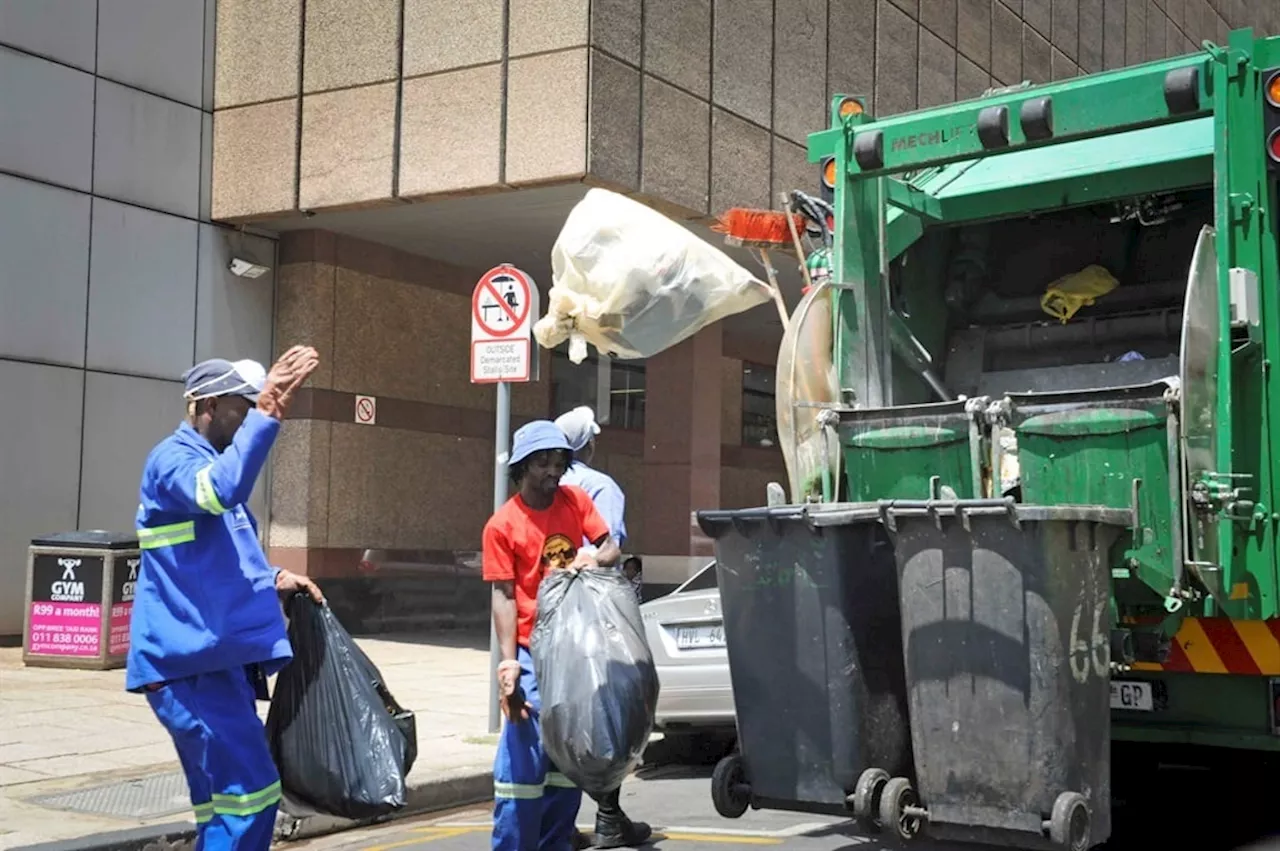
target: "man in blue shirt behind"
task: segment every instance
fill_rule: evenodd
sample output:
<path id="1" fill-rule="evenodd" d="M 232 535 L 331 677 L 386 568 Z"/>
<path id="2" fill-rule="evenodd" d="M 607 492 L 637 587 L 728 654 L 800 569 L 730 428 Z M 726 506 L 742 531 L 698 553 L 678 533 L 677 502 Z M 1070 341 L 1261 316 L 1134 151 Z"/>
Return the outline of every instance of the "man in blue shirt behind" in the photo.
<path id="1" fill-rule="evenodd" d="M 188 783 L 198 829 L 197 850 L 266 851 L 270 845 L 282 788 L 254 702 L 267 699 L 266 679 L 293 659 L 278 595 L 303 590 L 320 604 L 324 599 L 312 580 L 269 565 L 258 538 L 257 524 L 246 505 L 294 394 L 319 363 L 314 348 L 294 346 L 266 372 L 254 361 L 209 360 L 195 365 L 183 375 L 188 419 L 151 451 L 143 468 L 136 522 L 141 554 L 127 660 L 126 689 L 143 693 L 156 716 L 172 737 Z"/>
<path id="2" fill-rule="evenodd" d="M 620 548 L 625 546 L 627 538 L 624 519 L 625 497 L 615 480 L 590 466 L 596 445 L 595 438 L 600 432 L 592 407 L 580 406 L 561 415 L 554 421 L 565 436 L 573 453 L 571 462 L 560 481 L 561 485 L 574 485 L 586 491 L 608 527 L 612 538 Z M 598 808 L 594 848 L 636 847 L 647 842 L 653 832 L 645 822 L 631 822 L 620 807 L 620 789 L 615 789 L 596 799 Z M 583 540 L 582 551 L 593 551 L 589 541 Z M 586 847 L 584 837 L 577 840 L 579 847 Z"/>
<path id="3" fill-rule="evenodd" d="M 593 459 L 600 428 L 596 422 L 593 409 L 588 406 L 579 406 L 559 416 L 554 422 L 565 435 L 573 451 L 572 461 L 561 480 L 561 485 L 575 485 L 585 490 L 608 525 L 614 541 L 625 550 L 626 538 L 626 529 L 624 520 L 625 498 L 621 489 L 613 478 L 589 466 Z"/>

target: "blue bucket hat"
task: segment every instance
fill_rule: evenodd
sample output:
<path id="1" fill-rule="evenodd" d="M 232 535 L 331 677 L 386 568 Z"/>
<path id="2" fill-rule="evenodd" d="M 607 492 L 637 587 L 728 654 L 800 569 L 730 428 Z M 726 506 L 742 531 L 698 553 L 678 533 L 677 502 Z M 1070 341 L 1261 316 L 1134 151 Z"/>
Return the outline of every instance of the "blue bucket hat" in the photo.
<path id="1" fill-rule="evenodd" d="M 224 359 L 216 358 L 198 363 L 183 373 L 184 396 L 189 402 L 205 398 L 235 395 L 244 397 L 255 405 L 265 384 L 266 372 L 262 365 L 255 361 L 247 359 L 232 362 Z"/>
<path id="2" fill-rule="evenodd" d="M 514 466 L 536 452 L 548 450 L 562 450 L 568 452 L 572 450 L 563 432 L 551 420 L 535 420 L 524 425 L 515 432 L 508 466 Z"/>

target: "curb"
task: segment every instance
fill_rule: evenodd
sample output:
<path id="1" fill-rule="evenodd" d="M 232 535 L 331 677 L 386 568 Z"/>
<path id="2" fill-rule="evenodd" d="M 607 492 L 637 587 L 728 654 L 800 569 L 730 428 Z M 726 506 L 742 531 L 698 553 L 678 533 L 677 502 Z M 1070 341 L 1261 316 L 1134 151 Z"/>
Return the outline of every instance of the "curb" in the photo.
<path id="1" fill-rule="evenodd" d="M 283 809 L 277 817 L 274 838 L 277 842 L 288 842 L 317 837 L 361 827 L 387 823 L 415 816 L 492 800 L 493 780 L 491 771 L 463 770 L 436 774 L 420 783 L 412 783 L 407 791 L 406 806 L 388 815 L 369 819 L 353 820 L 310 811 L 308 807 L 290 801 L 285 804 L 292 812 L 287 814 Z"/>
<path id="2" fill-rule="evenodd" d="M 15 847 L 10 851 L 186 851 L 191 848 L 194 838 L 194 827 L 190 820 L 89 835 L 75 838 Z"/>
<path id="3" fill-rule="evenodd" d="M 316 837 L 487 801 L 492 799 L 493 788 L 492 771 L 471 769 L 437 773 L 416 782 L 411 777 L 404 807 L 388 815 L 371 819 L 353 820 L 317 813 L 304 806 L 286 800 L 277 816 L 273 837 L 274 842 L 287 842 Z M 10 851 L 192 851 L 196 828 L 190 820 L 95 834 L 65 840 L 15 847 Z M 293 812 L 285 813 L 285 805 Z"/>

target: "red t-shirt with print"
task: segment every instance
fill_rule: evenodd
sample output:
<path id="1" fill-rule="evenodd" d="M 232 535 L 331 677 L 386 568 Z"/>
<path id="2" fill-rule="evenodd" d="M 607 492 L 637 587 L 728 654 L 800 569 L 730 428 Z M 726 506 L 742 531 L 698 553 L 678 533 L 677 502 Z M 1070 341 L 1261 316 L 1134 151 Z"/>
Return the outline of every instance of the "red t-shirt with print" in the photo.
<path id="1" fill-rule="evenodd" d="M 563 485 L 558 488 L 551 505 L 546 510 L 533 510 L 516 494 L 497 510 L 484 527 L 482 557 L 483 580 L 490 582 L 514 580 L 517 612 L 517 645 L 528 647 L 536 615 L 537 593 L 541 581 L 548 570 L 570 566 L 583 540 L 598 541 L 610 531 L 586 491 L 576 486 Z"/>

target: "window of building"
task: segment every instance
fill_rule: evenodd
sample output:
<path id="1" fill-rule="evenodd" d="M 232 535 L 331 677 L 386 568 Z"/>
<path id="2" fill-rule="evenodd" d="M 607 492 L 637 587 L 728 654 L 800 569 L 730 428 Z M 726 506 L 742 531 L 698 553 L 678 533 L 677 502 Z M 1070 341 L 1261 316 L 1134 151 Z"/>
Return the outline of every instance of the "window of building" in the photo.
<path id="1" fill-rule="evenodd" d="M 633 362 L 610 361 L 610 385 L 609 424 L 615 427 L 627 429 L 644 430 L 645 399 L 645 371 L 643 366 Z"/>
<path id="2" fill-rule="evenodd" d="M 586 405 L 595 408 L 597 395 L 597 361 L 593 353 L 580 364 L 574 364 L 568 359 L 565 347 L 558 347 L 552 351 L 550 374 L 553 417 L 579 406 Z"/>
<path id="3" fill-rule="evenodd" d="M 620 361 L 601 355 L 592 348 L 583 363 L 575 364 L 568 359 L 566 343 L 552 351 L 550 374 L 553 416 L 581 405 L 588 405 L 595 409 L 598 423 L 619 428 L 639 430 L 644 429 L 645 391 L 645 369 L 642 362 Z"/>
<path id="4" fill-rule="evenodd" d="M 772 447 L 778 444 L 776 410 L 775 367 L 743 361 L 742 376 L 742 442 L 744 446 Z"/>

